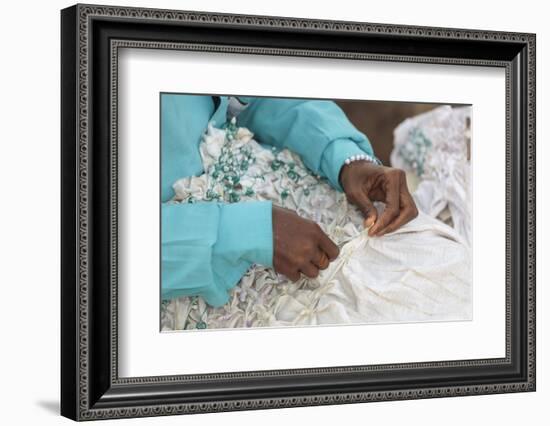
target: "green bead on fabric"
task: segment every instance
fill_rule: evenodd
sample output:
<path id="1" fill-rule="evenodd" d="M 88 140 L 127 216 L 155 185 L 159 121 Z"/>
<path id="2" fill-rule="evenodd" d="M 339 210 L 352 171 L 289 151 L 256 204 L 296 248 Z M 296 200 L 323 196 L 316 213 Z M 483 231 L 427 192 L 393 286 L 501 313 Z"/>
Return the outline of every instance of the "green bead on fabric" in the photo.
<path id="1" fill-rule="evenodd" d="M 229 195 L 229 202 L 235 203 L 233 202 L 239 202 L 241 198 L 239 194 L 235 192 L 230 192 Z"/>
<path id="2" fill-rule="evenodd" d="M 271 167 L 273 171 L 277 171 L 278 170 L 282 167 L 284 163 L 280 160 L 276 159 L 271 162 Z"/>
<path id="3" fill-rule="evenodd" d="M 404 160 L 406 164 L 413 168 L 418 176 L 422 176 L 424 169 L 428 150 L 432 146 L 432 142 L 428 139 L 422 130 L 415 126 L 409 133 L 407 142 L 404 144 L 399 146 L 398 151 Z"/>
<path id="4" fill-rule="evenodd" d="M 289 195 L 289 191 L 286 189 L 285 189 L 281 192 L 281 196 L 282 200 L 285 200 Z"/>
<path id="5" fill-rule="evenodd" d="M 292 170 L 291 170 L 287 172 L 287 175 L 292 181 L 297 182 L 300 180 L 300 175 L 294 171 Z"/>

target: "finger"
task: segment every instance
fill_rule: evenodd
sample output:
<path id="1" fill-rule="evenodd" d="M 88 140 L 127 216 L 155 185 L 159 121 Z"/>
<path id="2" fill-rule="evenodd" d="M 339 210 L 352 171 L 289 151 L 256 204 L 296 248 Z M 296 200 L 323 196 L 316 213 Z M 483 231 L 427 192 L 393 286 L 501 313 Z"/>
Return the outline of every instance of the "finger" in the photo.
<path id="1" fill-rule="evenodd" d="M 298 281 L 300 278 L 300 273 L 298 268 L 287 262 L 283 262 L 282 264 L 275 259 L 274 262 L 274 268 L 276 272 L 285 276 L 289 279 L 294 282 Z"/>
<path id="2" fill-rule="evenodd" d="M 337 245 L 321 230 L 319 233 L 319 239 L 318 243 L 320 248 L 328 257 L 329 261 L 332 261 L 338 257 L 339 253 L 339 249 Z"/>
<path id="3" fill-rule="evenodd" d="M 305 275 L 310 278 L 316 278 L 319 274 L 319 270 L 313 263 L 309 262 L 304 264 L 300 267 L 300 271 Z"/>
<path id="4" fill-rule="evenodd" d="M 385 190 L 385 199 L 386 205 L 384 210 L 378 217 L 375 223 L 370 229 L 368 233 L 371 237 L 377 235 L 399 215 L 400 207 L 400 182 L 399 178 L 388 178 Z"/>
<path id="5" fill-rule="evenodd" d="M 312 262 L 315 266 L 322 270 L 326 269 L 329 266 L 330 262 L 328 257 L 326 253 L 320 249 L 319 249 L 317 254 L 315 258 Z"/>
<path id="6" fill-rule="evenodd" d="M 392 232 L 396 230 L 413 219 L 418 215 L 418 211 L 415 204 L 414 200 L 408 191 L 405 180 L 401 186 L 400 196 L 401 194 L 400 203 L 400 213 L 384 230 L 379 233 L 379 235 L 384 235 Z"/>
<path id="7" fill-rule="evenodd" d="M 406 207 L 401 210 L 400 213 L 396 219 L 377 234 L 380 236 L 388 234 L 395 231 L 402 226 L 407 223 L 415 217 L 415 215 L 410 207 Z"/>
<path id="8" fill-rule="evenodd" d="M 374 224 L 378 216 L 377 210 L 365 191 L 361 189 L 353 195 L 355 205 L 359 208 L 363 215 L 364 219 L 364 228 L 370 228 Z"/>
<path id="9" fill-rule="evenodd" d="M 300 271 L 296 269 L 297 270 L 287 270 L 289 271 L 282 273 L 293 282 L 296 282 L 301 278 Z"/>

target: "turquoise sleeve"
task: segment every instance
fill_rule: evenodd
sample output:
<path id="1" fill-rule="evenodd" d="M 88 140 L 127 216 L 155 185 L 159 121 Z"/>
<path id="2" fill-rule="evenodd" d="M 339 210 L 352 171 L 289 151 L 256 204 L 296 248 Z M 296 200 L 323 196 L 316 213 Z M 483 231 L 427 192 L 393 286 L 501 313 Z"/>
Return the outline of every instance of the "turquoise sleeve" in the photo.
<path id="1" fill-rule="evenodd" d="M 323 175 L 327 177 L 332 186 L 336 189 L 341 192 L 343 191 L 339 179 L 340 171 L 346 160 L 352 156 L 366 153 L 373 156 L 372 149 L 368 150 L 364 150 L 359 147 L 361 146 L 350 139 L 337 139 L 327 146 L 322 155 L 321 168 Z"/>
<path id="2" fill-rule="evenodd" d="M 272 268 L 273 247 L 272 226 L 272 203 L 268 201 L 253 201 L 231 204 L 204 202 L 189 204 L 179 204 L 163 203 L 161 209 L 162 220 L 161 233 L 161 297 L 167 299 L 183 296 L 202 296 L 209 305 L 220 306 L 228 302 L 230 289 L 234 287 L 252 264 L 261 264 Z"/>
<path id="3" fill-rule="evenodd" d="M 199 148 L 202 135 L 207 126 L 208 121 L 214 111 L 214 102 L 210 96 L 171 94 L 162 93 L 161 99 L 161 201 L 169 201 L 174 195 L 173 184 L 180 178 L 188 176 L 197 176 L 203 173 L 203 168 Z"/>
<path id="4" fill-rule="evenodd" d="M 239 125 L 249 128 L 259 142 L 275 146 L 281 149 L 286 148 L 300 155 L 306 166 L 315 173 L 327 178 L 333 187 L 342 192 L 338 178 L 340 170 L 344 163 L 345 159 L 353 155 L 365 153 L 374 156 L 372 147 L 367 137 L 353 126 L 339 106 L 334 101 L 272 98 L 253 98 L 239 97 L 240 100 L 247 103 L 246 107 L 239 115 L 237 119 Z"/>

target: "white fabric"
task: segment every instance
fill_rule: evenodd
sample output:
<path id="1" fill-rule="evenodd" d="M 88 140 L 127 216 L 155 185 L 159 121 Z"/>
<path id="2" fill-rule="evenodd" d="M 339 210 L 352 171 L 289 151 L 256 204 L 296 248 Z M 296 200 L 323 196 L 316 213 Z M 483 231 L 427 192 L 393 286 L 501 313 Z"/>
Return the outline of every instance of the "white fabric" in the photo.
<path id="1" fill-rule="evenodd" d="M 420 181 L 413 195 L 418 209 L 433 217 L 437 217 L 448 208 L 453 226 L 471 245 L 472 199 L 471 176 L 471 166 L 468 153 L 470 140 L 469 123 L 471 119 L 471 107 L 454 108 L 444 105 L 433 110 L 405 120 L 394 131 L 394 147 L 390 159 L 392 166 L 399 168 L 416 175 Z"/>
<path id="2" fill-rule="evenodd" d="M 422 212 L 417 218 L 391 234 L 370 238 L 362 227 L 363 219 L 358 210 L 347 202 L 345 195 L 333 189 L 327 181 L 312 175 L 296 155 L 286 150 L 279 152 L 260 146 L 246 129 L 239 129 L 230 144 L 226 144 L 225 131 L 210 127 L 200 148 L 205 170 L 203 176 L 180 179 L 174 186 L 177 202 L 202 199 L 209 190 L 221 194 L 221 199 L 227 198 L 227 192 L 212 175 L 223 146 L 229 147 L 239 163 L 243 149 L 253 153 L 254 160 L 239 180 L 242 186 L 241 201 L 249 199 L 272 200 L 274 204 L 295 210 L 302 216 L 317 221 L 331 239 L 341 246 L 340 256 L 316 279 L 303 278 L 295 284 L 271 269 L 256 265 L 251 268 L 232 292 L 230 303 L 216 309 L 209 307 L 199 298 L 180 298 L 163 305 L 161 322 L 163 331 L 196 328 L 198 324 L 212 328 L 222 328 L 330 324 L 406 322 L 471 319 L 471 253 L 467 243 L 451 228 Z M 244 196 L 244 188 L 253 188 L 254 195 Z M 275 159 L 284 165 L 278 168 L 271 167 Z M 290 171 L 299 175 L 298 180 Z M 379 203 L 376 208 L 384 209 Z"/>

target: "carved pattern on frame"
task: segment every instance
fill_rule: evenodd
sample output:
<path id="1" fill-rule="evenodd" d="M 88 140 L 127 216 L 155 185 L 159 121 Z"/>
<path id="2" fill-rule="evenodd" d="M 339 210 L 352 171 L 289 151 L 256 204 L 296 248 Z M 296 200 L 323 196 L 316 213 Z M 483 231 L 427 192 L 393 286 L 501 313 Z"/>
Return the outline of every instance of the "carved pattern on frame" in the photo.
<path id="1" fill-rule="evenodd" d="M 78 10 L 78 181 L 78 316 L 79 320 L 78 369 L 78 417 L 83 420 L 117 417 L 133 417 L 236 410 L 336 404 L 359 402 L 457 396 L 534 390 L 535 369 L 535 128 L 535 36 L 529 34 L 443 28 L 345 22 L 279 17 L 233 15 L 212 13 L 79 5 Z M 345 393 L 292 397 L 222 401 L 203 403 L 170 404 L 135 408 L 90 409 L 88 391 L 88 342 L 88 234 L 89 230 L 88 159 L 88 62 L 89 24 L 92 17 L 126 17 L 152 21 L 156 20 L 255 27 L 288 28 L 333 32 L 372 33 L 388 35 L 408 35 L 416 37 L 518 42 L 528 44 L 528 141 L 527 150 L 528 180 L 527 185 L 529 245 L 527 249 L 528 291 L 528 337 L 528 382 L 471 386 L 456 386 L 393 391 Z M 419 367 L 466 366 L 509 362 L 510 350 L 510 250 L 510 187 L 511 132 L 507 127 L 507 170 L 506 192 L 507 202 L 506 229 L 507 244 L 506 277 L 506 358 L 427 363 L 399 364 L 358 367 L 341 367 L 295 370 L 280 370 L 256 372 L 181 376 L 142 377 L 121 379 L 117 377 L 117 350 L 113 351 L 111 378 L 116 383 L 158 383 L 188 380 L 217 380 L 230 378 L 282 376 L 313 373 L 321 374 Z M 122 47 L 199 50 L 203 51 L 325 57 L 332 58 L 495 66 L 505 66 L 497 61 L 469 60 L 450 58 L 420 58 L 392 55 L 378 55 L 338 52 L 204 45 L 130 41 L 112 41 L 111 76 L 110 86 L 112 95 L 111 120 L 116 123 L 117 67 L 117 48 Z M 111 171 L 111 205 L 116 206 L 117 196 L 117 126 L 111 126 L 111 157 L 114 161 Z M 116 279 L 116 260 L 111 266 L 112 299 L 111 304 L 111 332 L 113 348 L 117 348 L 116 308 L 117 304 Z M 111 238 L 111 258 L 116 259 L 117 253 L 116 207 L 112 209 Z M 506 122 L 510 117 L 510 69 L 506 66 Z"/>
<path id="2" fill-rule="evenodd" d="M 119 48 L 153 49 L 254 54 L 321 57 L 345 59 L 355 59 L 376 61 L 381 60 L 393 62 L 419 62 L 487 66 L 499 66 L 504 67 L 506 63 L 497 61 L 452 59 L 444 58 L 422 58 L 406 56 L 332 52 L 327 51 L 317 52 L 312 52 L 308 50 L 244 47 L 236 47 L 216 45 L 207 45 L 188 43 L 177 43 L 123 40 L 113 39 L 111 43 L 111 114 L 113 121 L 116 117 L 118 106 L 117 88 L 118 64 Z M 506 341 L 507 349 L 505 358 L 485 359 L 474 360 L 406 363 L 365 366 L 321 368 L 282 370 L 239 373 L 223 373 L 200 375 L 179 375 L 155 377 L 124 378 L 120 379 L 117 375 L 117 359 L 115 351 L 112 357 L 111 379 L 117 384 L 132 383 L 160 383 L 165 382 L 205 380 L 236 379 L 244 377 L 262 377 L 288 375 L 297 375 L 310 373 L 323 374 L 375 371 L 411 368 L 474 366 L 497 364 L 510 361 L 511 318 L 509 314 L 510 308 L 510 295 L 508 290 L 506 298 L 507 304 Z M 115 120 L 111 125 L 111 164 L 117 164 L 117 126 Z M 113 296 L 111 302 L 111 312 L 116 315 L 116 268 L 112 276 Z M 113 316 L 111 322 L 112 344 L 115 348 L 118 342 L 116 316 Z M 112 200 L 111 220 L 114 225 L 117 220 L 116 195 Z M 111 187 L 112 194 L 117 194 L 116 177 Z M 111 259 L 113 266 L 116 260 L 116 248 L 113 248 Z M 510 79 L 510 71 L 506 67 L 506 80 Z M 512 155 L 508 146 L 508 156 Z M 507 220 L 509 221 L 509 210 Z"/>

